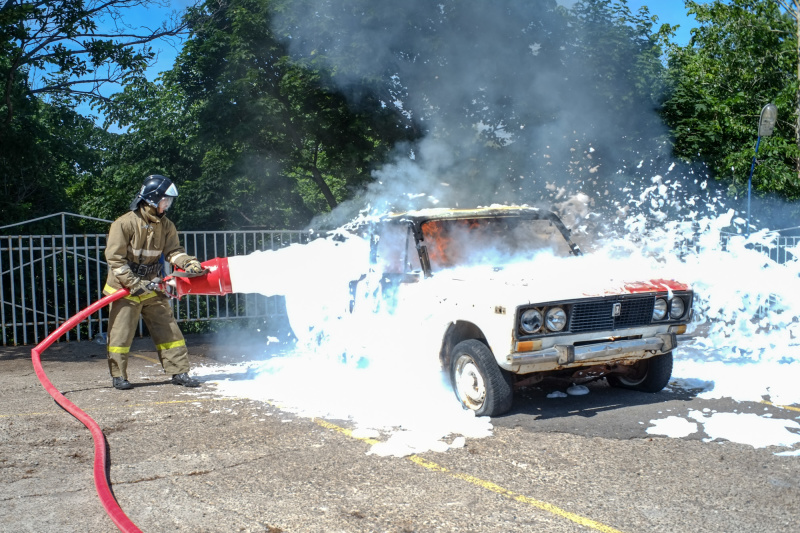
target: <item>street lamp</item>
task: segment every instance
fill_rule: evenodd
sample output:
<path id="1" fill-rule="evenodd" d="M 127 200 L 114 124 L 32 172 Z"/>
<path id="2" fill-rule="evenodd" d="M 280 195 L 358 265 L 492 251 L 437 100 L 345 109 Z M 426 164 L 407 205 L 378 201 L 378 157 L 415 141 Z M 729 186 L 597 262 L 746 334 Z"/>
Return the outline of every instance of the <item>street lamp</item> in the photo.
<path id="1" fill-rule="evenodd" d="M 777 107 L 771 103 L 764 106 L 761 111 L 758 127 L 758 136 L 755 150 L 755 154 L 752 159 L 751 167 L 748 180 L 747 215 L 747 227 L 746 225 L 747 234 L 749 237 L 750 214 L 752 179 L 754 170 L 757 160 L 757 156 L 760 143 L 761 137 L 766 137 L 771 135 L 777 121 Z"/>

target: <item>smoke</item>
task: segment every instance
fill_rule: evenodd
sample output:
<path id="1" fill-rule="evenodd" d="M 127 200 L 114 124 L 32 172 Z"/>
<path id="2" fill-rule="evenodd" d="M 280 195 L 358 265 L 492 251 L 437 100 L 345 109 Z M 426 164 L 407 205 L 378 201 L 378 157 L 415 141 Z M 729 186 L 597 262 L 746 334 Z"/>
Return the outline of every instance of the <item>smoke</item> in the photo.
<path id="1" fill-rule="evenodd" d="M 274 20 L 279 32 L 289 36 L 294 59 L 329 68 L 341 91 L 351 96 L 355 106 L 363 98 L 367 80 L 381 80 L 383 105 L 395 107 L 422 134 L 417 142 L 396 146 L 395 158 L 374 174 L 375 182 L 355 199 L 338 207 L 324 223 L 337 227 L 373 212 L 429 207 L 472 207 L 508 203 L 554 208 L 561 214 L 586 256 L 564 258 L 551 253 L 536 254 L 524 270 L 543 274 L 536 286 L 544 299 L 562 298 L 580 282 L 596 290 L 612 279 L 634 281 L 665 277 L 691 284 L 696 291 L 695 325 L 705 328 L 689 346 L 680 345 L 676 357 L 734 364 L 765 363 L 797 367 L 800 310 L 795 299 L 779 297 L 800 291 L 797 261 L 779 265 L 753 249 L 754 243 L 770 241 L 769 233 L 724 239 L 723 231 L 742 232 L 745 223 L 729 207 L 704 170 L 669 161 L 663 128 L 648 100 L 631 99 L 631 71 L 642 66 L 618 44 L 602 45 L 615 35 L 613 25 L 581 21 L 563 5 L 581 9 L 583 2 L 459 1 L 386 3 L 363 0 L 292 1 Z M 431 294 L 443 294 L 456 280 L 469 298 L 497 293 L 499 276 L 506 276 L 508 291 L 523 277 L 519 270 L 491 271 L 478 266 L 444 274 L 405 285 L 403 299 L 380 294 L 379 272 L 369 263 L 368 243 L 356 234 L 230 260 L 232 277 L 243 282 L 234 291 L 286 295 L 288 317 L 298 342 L 292 354 L 253 366 L 254 379 L 218 382 L 219 393 L 272 400 L 302 415 L 352 419 L 359 430 L 407 437 L 398 451 L 377 452 L 403 454 L 458 446 L 453 436 L 488 435 L 488 421 L 473 418 L 455 399 L 437 358 L 444 329 Z M 786 388 L 785 403 L 796 402 L 796 389 Z M 758 385 L 756 399 L 776 392 Z M 360 280 L 355 294 L 348 292 L 349 281 Z M 407 443 L 410 435 L 421 436 L 420 442 Z"/>
<path id="2" fill-rule="evenodd" d="M 497 2 L 444 0 L 438 3 L 421 0 L 393 3 L 358 0 L 311 0 L 290 2 L 274 19 L 275 33 L 285 35 L 294 60 L 328 70 L 340 90 L 357 106 L 366 91 L 375 90 L 383 105 L 394 109 L 408 120 L 407 126 L 423 133 L 417 142 L 397 146 L 394 159 L 374 174 L 374 182 L 354 200 L 345 204 L 325 222 L 336 227 L 363 208 L 402 210 L 434 206 L 471 207 L 502 203 L 549 207 L 560 199 L 582 193 L 597 211 L 622 200 L 617 183 L 658 173 L 669 147 L 663 140 L 666 133 L 654 109 L 660 92 L 656 82 L 648 95 L 636 86 L 650 82 L 643 72 L 660 63 L 652 42 L 618 20 L 609 6 L 550 0 L 528 2 L 509 0 Z"/>

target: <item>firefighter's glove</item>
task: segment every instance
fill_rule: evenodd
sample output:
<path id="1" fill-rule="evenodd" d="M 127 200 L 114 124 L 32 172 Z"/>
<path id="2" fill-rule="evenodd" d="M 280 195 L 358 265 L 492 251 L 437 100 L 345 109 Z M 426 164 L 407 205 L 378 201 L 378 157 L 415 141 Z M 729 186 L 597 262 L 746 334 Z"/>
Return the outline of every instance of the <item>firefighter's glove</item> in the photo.
<path id="1" fill-rule="evenodd" d="M 142 296 L 152 291 L 155 287 L 151 288 L 152 280 L 143 280 L 139 278 L 129 289 L 131 296 Z"/>
<path id="2" fill-rule="evenodd" d="M 204 270 L 200 262 L 196 258 L 192 258 L 187 261 L 184 265 L 184 269 L 186 273 L 191 274 L 203 274 Z"/>
<path id="3" fill-rule="evenodd" d="M 151 291 L 158 290 L 162 289 L 161 288 L 161 284 L 164 282 L 161 278 L 157 277 L 150 280 L 149 281 L 147 285 L 147 289 Z"/>

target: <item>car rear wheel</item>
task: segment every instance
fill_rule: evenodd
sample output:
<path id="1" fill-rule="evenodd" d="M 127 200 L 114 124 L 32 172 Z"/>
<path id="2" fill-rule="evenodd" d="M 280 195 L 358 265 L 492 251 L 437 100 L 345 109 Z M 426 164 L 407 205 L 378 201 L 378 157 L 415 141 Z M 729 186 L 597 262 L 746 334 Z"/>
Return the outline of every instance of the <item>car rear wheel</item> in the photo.
<path id="1" fill-rule="evenodd" d="M 673 365 L 673 360 L 672 351 L 668 353 L 652 357 L 638 363 L 638 374 L 633 376 L 610 375 L 606 378 L 610 386 L 645 392 L 659 392 L 667 385 L 671 377 Z"/>
<path id="2" fill-rule="evenodd" d="M 456 396 L 465 409 L 471 409 L 479 416 L 495 416 L 507 412 L 511 407 L 513 399 L 512 375 L 498 366 L 490 349 L 484 344 L 477 340 L 471 339 L 463 341 L 456 345 L 452 353 L 450 373 L 451 382 Z"/>

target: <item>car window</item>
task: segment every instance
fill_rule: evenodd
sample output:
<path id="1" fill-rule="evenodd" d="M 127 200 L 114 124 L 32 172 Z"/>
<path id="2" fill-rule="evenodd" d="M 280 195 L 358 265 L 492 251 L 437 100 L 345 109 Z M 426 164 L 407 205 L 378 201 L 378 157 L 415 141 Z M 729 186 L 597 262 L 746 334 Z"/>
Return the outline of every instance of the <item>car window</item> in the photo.
<path id="1" fill-rule="evenodd" d="M 533 220 L 497 217 L 496 218 L 442 220 L 430 220 L 423 223 L 421 228 L 432 271 L 461 266 L 484 265 L 497 266 L 530 259 L 536 254 L 544 250 L 549 250 L 558 255 L 569 255 L 570 247 L 558 229 L 549 220 Z"/>
<path id="2" fill-rule="evenodd" d="M 420 261 L 410 226 L 406 224 L 387 224 L 379 231 L 377 244 L 376 263 L 379 270 L 385 273 L 404 273 L 421 271 Z"/>

